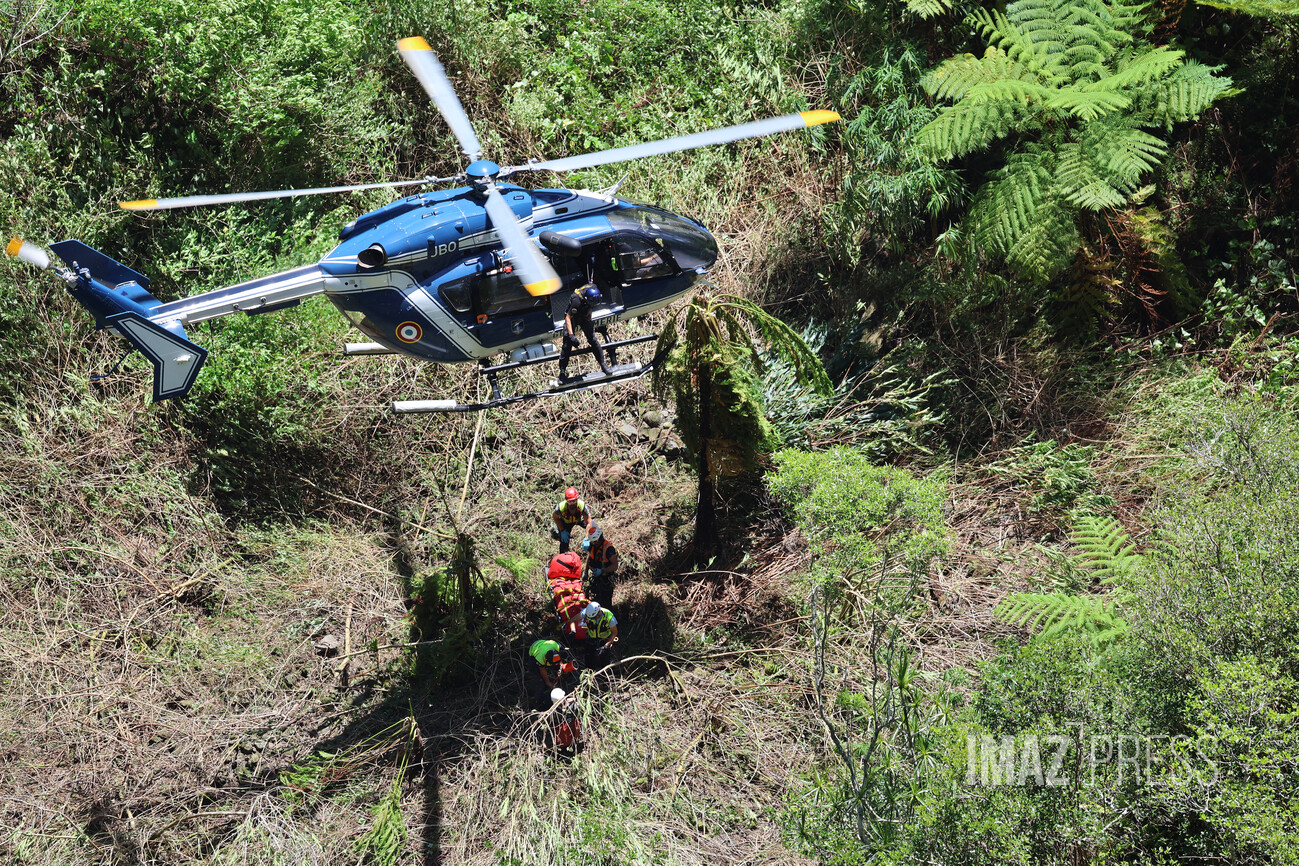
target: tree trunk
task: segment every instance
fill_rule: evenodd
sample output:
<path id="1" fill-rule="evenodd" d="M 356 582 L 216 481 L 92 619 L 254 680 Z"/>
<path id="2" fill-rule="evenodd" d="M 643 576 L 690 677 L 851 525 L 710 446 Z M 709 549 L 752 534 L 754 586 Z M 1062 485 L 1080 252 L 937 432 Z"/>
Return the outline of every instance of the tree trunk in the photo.
<path id="1" fill-rule="evenodd" d="M 696 568 L 702 568 L 711 560 L 716 550 L 716 523 L 714 507 L 714 483 L 709 464 L 709 441 L 711 437 L 711 378 L 705 364 L 696 366 L 694 373 L 697 378 L 699 401 L 698 428 L 699 435 L 698 498 L 695 521 L 694 556 Z"/>

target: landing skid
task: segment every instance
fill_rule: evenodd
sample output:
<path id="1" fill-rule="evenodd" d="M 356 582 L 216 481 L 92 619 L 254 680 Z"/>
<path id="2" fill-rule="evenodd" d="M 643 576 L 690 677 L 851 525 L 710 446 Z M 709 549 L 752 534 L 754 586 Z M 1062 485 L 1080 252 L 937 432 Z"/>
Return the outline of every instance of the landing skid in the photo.
<path id="1" fill-rule="evenodd" d="M 561 382 L 552 378 L 547 389 L 516 395 L 506 396 L 501 393 L 497 377 L 499 373 L 544 363 L 558 363 L 558 356 L 552 355 L 547 357 L 495 366 L 482 366 L 479 371 L 487 378 L 492 390 L 492 398 L 483 402 L 458 404 L 455 400 L 424 400 L 394 401 L 392 405 L 397 414 L 430 413 L 465 413 L 500 407 L 524 401 L 567 394 L 639 378 L 654 370 L 657 358 L 646 364 L 632 363 L 610 365 L 610 373 L 591 372 L 569 378 Z M 657 334 L 603 344 L 603 348 L 611 351 L 615 349 L 657 339 Z M 572 352 L 573 357 L 591 353 L 590 347 Z"/>

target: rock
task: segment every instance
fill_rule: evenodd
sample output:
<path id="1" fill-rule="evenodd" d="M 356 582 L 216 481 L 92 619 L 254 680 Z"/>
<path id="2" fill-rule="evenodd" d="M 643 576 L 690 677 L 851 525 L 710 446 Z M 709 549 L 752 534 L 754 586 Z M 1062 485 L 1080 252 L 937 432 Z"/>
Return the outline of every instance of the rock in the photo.
<path id="1" fill-rule="evenodd" d="M 598 468 L 595 475 L 602 481 L 607 483 L 620 481 L 626 478 L 630 472 L 630 463 L 618 462 L 606 464 Z"/>
<path id="2" fill-rule="evenodd" d="M 634 441 L 640 436 L 640 433 L 635 426 L 627 423 L 624 423 L 617 428 L 617 433 Z"/>
<path id="3" fill-rule="evenodd" d="M 677 459 L 685 456 L 685 447 L 683 442 L 675 435 L 666 436 L 658 443 L 660 452 L 666 457 L 670 459 Z"/>
<path id="4" fill-rule="evenodd" d="M 331 657 L 337 653 L 341 645 L 339 641 L 335 636 L 327 634 L 315 643 L 315 648 L 318 653 L 326 657 Z"/>
<path id="5" fill-rule="evenodd" d="M 665 419 L 662 411 L 652 410 L 643 413 L 642 418 L 643 422 L 649 427 L 656 428 L 661 427 L 665 424 Z"/>

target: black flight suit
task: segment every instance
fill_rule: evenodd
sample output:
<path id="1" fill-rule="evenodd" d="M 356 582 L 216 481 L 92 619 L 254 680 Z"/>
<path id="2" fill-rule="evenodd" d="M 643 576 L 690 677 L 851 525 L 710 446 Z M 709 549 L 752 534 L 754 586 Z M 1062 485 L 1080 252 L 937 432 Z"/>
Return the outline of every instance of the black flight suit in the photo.
<path id="1" fill-rule="evenodd" d="M 585 336 L 602 371 L 607 375 L 611 372 L 605 360 L 603 348 L 595 337 L 592 320 L 593 304 L 582 295 L 588 285 L 593 285 L 588 283 L 573 292 L 566 310 L 566 316 L 575 329 L 580 328 Z M 566 378 L 569 358 L 577 344 L 576 334 L 569 335 L 566 330 L 559 362 L 559 376 L 561 380 Z"/>

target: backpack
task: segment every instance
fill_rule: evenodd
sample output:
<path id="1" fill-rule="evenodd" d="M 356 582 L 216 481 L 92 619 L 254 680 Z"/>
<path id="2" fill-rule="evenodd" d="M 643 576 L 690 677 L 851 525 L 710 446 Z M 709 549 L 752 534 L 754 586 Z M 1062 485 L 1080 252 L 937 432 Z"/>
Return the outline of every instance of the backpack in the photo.
<path id="1" fill-rule="evenodd" d="M 575 553 L 569 552 L 556 555 L 552 559 L 546 575 L 556 613 L 562 629 L 568 627 L 578 622 L 588 602 L 581 579 L 581 558 Z"/>
<path id="2" fill-rule="evenodd" d="M 580 579 L 581 569 L 581 557 L 574 552 L 560 553 L 553 557 L 549 565 L 547 576 L 548 581 L 553 582 L 558 579 Z"/>

